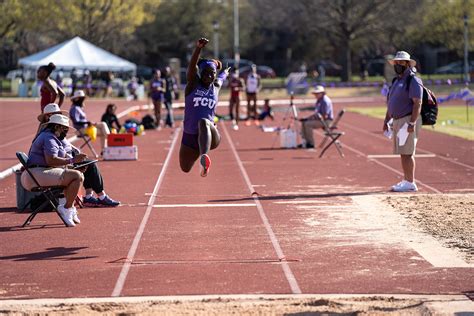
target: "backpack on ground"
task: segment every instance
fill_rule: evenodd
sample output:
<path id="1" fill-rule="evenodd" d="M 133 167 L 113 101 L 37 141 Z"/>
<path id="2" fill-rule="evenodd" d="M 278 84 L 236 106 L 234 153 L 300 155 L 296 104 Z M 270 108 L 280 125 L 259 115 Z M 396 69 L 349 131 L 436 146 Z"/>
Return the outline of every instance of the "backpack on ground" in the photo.
<path id="1" fill-rule="evenodd" d="M 421 85 L 423 90 L 422 99 L 421 111 L 420 115 L 422 120 L 422 125 L 435 125 L 437 120 L 438 112 L 438 102 L 436 97 L 434 93 L 423 85 Z M 412 80 L 414 75 L 409 75 L 406 81 L 406 88 L 408 92 Z M 392 81 L 392 86 L 397 78 L 395 77 Z"/>
<path id="2" fill-rule="evenodd" d="M 146 129 L 154 129 L 157 127 L 157 123 L 155 117 L 149 114 L 147 114 L 142 118 L 142 122 L 141 123 L 144 127 Z"/>

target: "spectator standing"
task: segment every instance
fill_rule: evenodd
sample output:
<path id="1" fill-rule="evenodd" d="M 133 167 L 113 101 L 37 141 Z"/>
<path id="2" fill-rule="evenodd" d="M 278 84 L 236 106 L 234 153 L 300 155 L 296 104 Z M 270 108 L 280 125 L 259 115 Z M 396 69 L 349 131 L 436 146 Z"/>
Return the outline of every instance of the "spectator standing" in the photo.
<path id="1" fill-rule="evenodd" d="M 41 113 L 43 112 L 44 108 L 47 104 L 54 103 L 58 97 L 59 99 L 57 103 L 60 107 L 64 100 L 65 94 L 61 87 L 59 87 L 55 81 L 50 78 L 51 72 L 57 67 L 52 63 L 47 64 L 49 65 L 44 65 L 40 66 L 37 72 L 37 76 L 38 80 L 42 81 L 42 84 L 40 90 L 41 99 L 40 103 L 41 107 Z"/>
<path id="2" fill-rule="evenodd" d="M 86 96 L 91 96 L 93 95 L 92 90 L 93 87 L 92 86 L 93 80 L 92 75 L 90 71 L 86 69 L 84 73 L 83 80 L 84 87 Z"/>
<path id="3" fill-rule="evenodd" d="M 165 123 L 166 126 L 173 127 L 174 123 L 173 112 L 172 107 L 172 103 L 175 93 L 177 90 L 177 85 L 176 80 L 174 77 L 171 72 L 171 69 L 168 65 L 165 69 L 164 74 L 165 85 L 164 102 L 167 112 Z"/>
<path id="4" fill-rule="evenodd" d="M 112 83 L 114 79 L 114 76 L 112 72 L 110 71 L 108 71 L 105 76 L 104 81 L 105 82 L 104 95 L 105 98 L 109 98 L 112 94 Z"/>
<path id="5" fill-rule="evenodd" d="M 246 81 L 247 103 L 247 119 L 256 119 L 257 115 L 257 95 L 261 88 L 261 77 L 257 73 L 257 67 L 254 63 L 251 67 L 251 73 L 247 77 Z"/>
<path id="6" fill-rule="evenodd" d="M 238 125 L 240 118 L 240 110 L 239 112 L 240 104 L 240 92 L 245 89 L 245 85 L 243 79 L 239 78 L 239 74 L 237 69 L 233 69 L 230 80 L 229 85 L 230 90 L 229 111 L 230 118 L 232 121 L 234 131 L 239 129 Z M 235 117 L 234 115 L 235 112 Z"/>
<path id="7" fill-rule="evenodd" d="M 414 68 L 416 65 L 416 61 L 410 58 L 409 53 L 402 51 L 398 51 L 393 59 L 389 61 L 397 75 L 394 80 L 388 92 L 386 116 L 384 122 L 383 131 L 388 130 L 387 123 L 393 117 L 393 153 L 401 156 L 401 163 L 404 175 L 404 179 L 392 187 L 392 191 L 398 192 L 417 191 L 418 189 L 415 182 L 415 156 L 416 146 L 422 122 L 420 116 L 423 92 L 421 79 L 415 76 Z M 407 131 L 408 135 L 403 145 L 398 136 L 400 136 Z"/>
<path id="8" fill-rule="evenodd" d="M 301 120 L 302 124 L 302 128 L 301 132 L 303 140 L 303 144 L 302 144 L 297 147 L 304 148 L 314 148 L 314 140 L 313 129 L 322 128 L 324 126 L 320 119 L 318 113 L 324 121 L 329 125 L 333 119 L 333 107 L 331 99 L 326 95 L 325 88 L 319 84 L 311 93 L 315 96 L 316 100 L 315 109 L 315 114 Z"/>
<path id="9" fill-rule="evenodd" d="M 165 80 L 162 78 L 160 70 L 156 69 L 153 77 L 150 81 L 150 95 L 154 107 L 154 111 L 157 127 L 157 128 L 161 128 L 161 112 L 162 104 L 164 99 L 165 85 Z"/>

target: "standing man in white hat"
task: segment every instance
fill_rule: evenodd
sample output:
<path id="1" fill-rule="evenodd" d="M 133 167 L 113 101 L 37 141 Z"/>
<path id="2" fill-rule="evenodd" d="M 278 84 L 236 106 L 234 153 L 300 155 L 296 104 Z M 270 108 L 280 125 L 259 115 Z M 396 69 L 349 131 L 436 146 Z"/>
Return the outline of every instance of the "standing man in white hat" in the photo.
<path id="1" fill-rule="evenodd" d="M 404 175 L 404 179 L 400 182 L 392 186 L 392 191 L 401 192 L 418 191 L 415 181 L 415 154 L 418 137 L 422 122 L 420 116 L 423 92 L 422 83 L 421 79 L 415 76 L 415 71 L 416 61 L 410 58 L 410 55 L 404 51 L 398 51 L 393 59 L 389 61 L 397 75 L 394 80 L 392 85 L 389 90 L 387 101 L 387 110 L 382 131 L 388 130 L 387 123 L 393 118 L 393 153 L 401 156 L 401 163 Z M 408 137 L 401 137 L 407 132 Z"/>
<path id="2" fill-rule="evenodd" d="M 314 148 L 314 142 L 313 129 L 323 128 L 323 124 L 317 115 L 320 114 L 323 119 L 329 126 L 333 119 L 333 107 L 331 99 L 326 95 L 325 88 L 319 84 L 311 93 L 315 96 L 316 100 L 315 109 L 315 113 L 307 118 L 301 119 L 302 125 L 302 129 L 301 134 L 304 142 L 297 147 L 302 148 Z"/>

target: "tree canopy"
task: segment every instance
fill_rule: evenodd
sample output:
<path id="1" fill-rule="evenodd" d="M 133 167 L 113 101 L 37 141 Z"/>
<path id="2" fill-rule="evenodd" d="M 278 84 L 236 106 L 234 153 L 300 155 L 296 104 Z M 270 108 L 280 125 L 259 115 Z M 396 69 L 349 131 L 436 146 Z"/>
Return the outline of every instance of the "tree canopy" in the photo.
<path id="1" fill-rule="evenodd" d="M 360 60 L 380 56 L 400 50 L 416 51 L 425 46 L 445 48 L 460 57 L 463 53 L 463 17 L 467 15 L 470 28 L 474 17 L 474 2 L 464 0 L 239 0 L 240 32 L 240 52 L 242 57 L 272 66 L 282 75 L 305 63 L 311 68 L 320 60 L 330 60 L 343 66 L 342 80 L 350 80 L 352 71 L 358 70 Z M 214 33 L 213 24 L 218 23 L 220 57 L 233 57 L 233 0 L 69 0 L 0 0 L 0 8 L 3 13 L 0 17 L 0 41 L 4 50 L 10 50 L 19 58 L 71 38 L 77 35 L 105 49 L 138 63 L 152 67 L 165 65 L 170 57 L 178 57 L 185 63 L 197 38 L 205 35 L 212 41 Z M 474 30 L 470 29 L 469 36 L 470 52 L 474 46 Z M 205 53 L 212 56 L 212 42 Z"/>

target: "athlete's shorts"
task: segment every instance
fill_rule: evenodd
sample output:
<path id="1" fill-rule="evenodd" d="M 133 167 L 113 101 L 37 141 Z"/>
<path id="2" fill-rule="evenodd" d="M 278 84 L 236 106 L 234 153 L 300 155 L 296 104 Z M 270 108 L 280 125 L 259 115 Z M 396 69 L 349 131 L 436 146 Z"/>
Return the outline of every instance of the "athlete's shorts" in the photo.
<path id="1" fill-rule="evenodd" d="M 183 132 L 182 140 L 182 144 L 183 144 L 193 149 L 198 150 L 199 150 L 199 145 L 198 138 L 199 134 L 189 134 L 185 132 Z"/>

